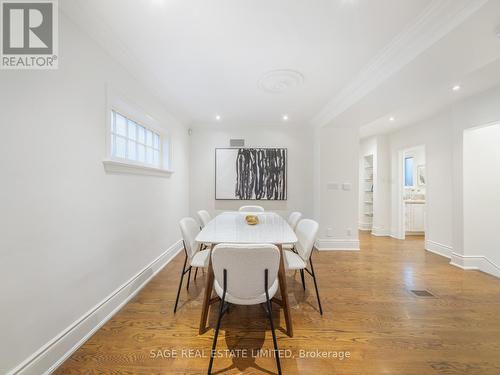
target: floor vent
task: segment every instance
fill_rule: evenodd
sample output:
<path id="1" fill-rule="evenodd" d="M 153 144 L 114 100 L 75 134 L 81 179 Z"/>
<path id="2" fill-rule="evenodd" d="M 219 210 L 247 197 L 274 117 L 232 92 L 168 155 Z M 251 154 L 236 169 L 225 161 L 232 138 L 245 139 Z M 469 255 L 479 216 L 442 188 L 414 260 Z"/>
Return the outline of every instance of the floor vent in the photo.
<path id="1" fill-rule="evenodd" d="M 426 290 L 411 290 L 411 292 L 415 295 L 419 297 L 436 297 L 433 294 Z"/>

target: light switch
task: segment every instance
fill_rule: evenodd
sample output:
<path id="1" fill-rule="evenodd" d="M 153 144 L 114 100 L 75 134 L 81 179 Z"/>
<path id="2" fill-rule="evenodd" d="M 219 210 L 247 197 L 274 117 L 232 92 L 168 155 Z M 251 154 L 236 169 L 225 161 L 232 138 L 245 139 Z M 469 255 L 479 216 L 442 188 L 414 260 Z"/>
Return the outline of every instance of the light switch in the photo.
<path id="1" fill-rule="evenodd" d="M 350 191 L 352 187 L 351 183 L 343 183 L 342 185 L 342 189 L 345 191 Z"/>
<path id="2" fill-rule="evenodd" d="M 327 183 L 327 189 L 330 190 L 337 190 L 339 189 L 339 185 L 338 183 L 330 182 L 331 183 Z"/>

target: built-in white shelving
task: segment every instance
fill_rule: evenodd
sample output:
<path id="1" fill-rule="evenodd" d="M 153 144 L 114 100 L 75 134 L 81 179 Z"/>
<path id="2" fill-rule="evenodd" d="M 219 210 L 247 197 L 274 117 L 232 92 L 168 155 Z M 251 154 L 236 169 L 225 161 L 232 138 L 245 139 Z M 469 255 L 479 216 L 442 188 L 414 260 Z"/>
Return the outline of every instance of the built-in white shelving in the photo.
<path id="1" fill-rule="evenodd" d="M 370 227 L 365 229 L 370 229 L 373 224 L 373 189 L 374 185 L 373 172 L 373 166 L 374 155 L 370 154 L 363 157 L 364 173 L 362 182 L 363 186 L 364 193 L 363 210 L 365 218 L 365 223 Z"/>

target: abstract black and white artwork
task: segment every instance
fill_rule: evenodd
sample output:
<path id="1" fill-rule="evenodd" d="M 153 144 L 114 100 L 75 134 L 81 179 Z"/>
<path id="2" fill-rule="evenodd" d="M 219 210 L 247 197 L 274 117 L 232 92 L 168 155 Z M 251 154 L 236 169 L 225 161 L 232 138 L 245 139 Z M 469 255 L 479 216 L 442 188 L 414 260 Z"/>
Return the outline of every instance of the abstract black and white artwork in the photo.
<path id="1" fill-rule="evenodd" d="M 287 149 L 283 148 L 218 148 L 215 153 L 216 169 L 216 199 L 221 200 L 287 200 Z"/>

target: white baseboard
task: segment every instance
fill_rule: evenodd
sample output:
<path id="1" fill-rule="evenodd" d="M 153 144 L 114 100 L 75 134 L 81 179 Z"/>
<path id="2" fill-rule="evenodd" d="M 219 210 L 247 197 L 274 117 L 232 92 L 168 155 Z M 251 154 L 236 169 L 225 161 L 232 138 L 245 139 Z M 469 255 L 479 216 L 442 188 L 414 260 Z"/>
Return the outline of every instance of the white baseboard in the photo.
<path id="1" fill-rule="evenodd" d="M 395 239 L 402 240 L 405 238 L 402 236 L 401 235 L 398 231 L 393 228 L 390 231 L 389 236 Z"/>
<path id="2" fill-rule="evenodd" d="M 8 375 L 19 374 L 25 375 L 32 374 L 50 374 L 58 367 L 129 301 L 164 267 L 182 250 L 182 241 L 179 240 L 148 265 L 118 288 L 107 297 L 59 334 L 8 373 Z"/>
<path id="3" fill-rule="evenodd" d="M 390 236 L 390 232 L 388 230 L 381 228 L 377 227 L 373 227 L 371 233 L 372 235 L 377 236 Z"/>
<path id="4" fill-rule="evenodd" d="M 436 254 L 439 255 L 449 258 L 451 258 L 451 257 L 453 250 L 451 246 L 446 245 L 433 241 L 429 240 L 425 240 L 425 248 L 426 250 Z"/>
<path id="5" fill-rule="evenodd" d="M 317 239 L 315 245 L 316 248 L 321 251 L 338 250 L 348 250 L 355 251 L 360 250 L 360 245 L 358 239 L 341 239 L 325 238 Z"/>
<path id="6" fill-rule="evenodd" d="M 463 255 L 453 252 L 453 247 L 445 245 L 429 240 L 425 240 L 425 249 L 436 254 L 443 256 L 450 259 L 450 264 L 465 270 L 478 270 L 500 278 L 500 267 L 484 256 Z"/>
<path id="7" fill-rule="evenodd" d="M 359 222 L 358 225 L 358 229 L 362 231 L 370 231 L 372 228 L 372 223 L 367 223 Z"/>
<path id="8" fill-rule="evenodd" d="M 500 267 L 484 256 L 479 256 L 463 255 L 452 252 L 450 264 L 465 270 L 478 270 L 499 278 L 500 278 Z"/>

